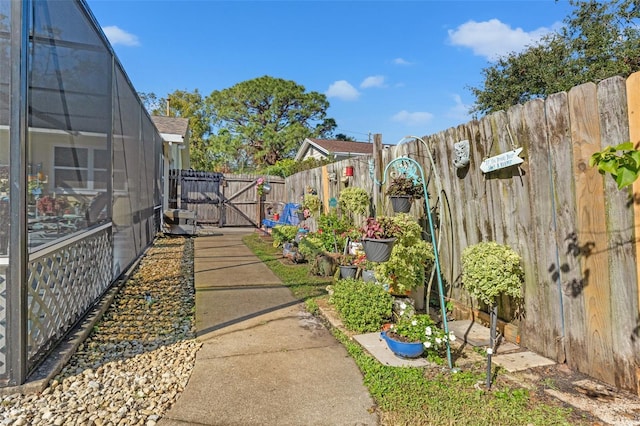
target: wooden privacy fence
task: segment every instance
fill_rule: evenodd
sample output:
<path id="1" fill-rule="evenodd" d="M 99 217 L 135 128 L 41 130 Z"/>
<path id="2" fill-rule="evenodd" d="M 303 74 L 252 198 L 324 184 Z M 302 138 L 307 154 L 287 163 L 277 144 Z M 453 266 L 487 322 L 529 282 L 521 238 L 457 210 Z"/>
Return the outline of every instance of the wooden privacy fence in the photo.
<path id="1" fill-rule="evenodd" d="M 265 218 L 264 206 L 278 206 L 284 203 L 284 178 L 247 174 L 227 174 L 190 170 L 171 170 L 169 174 L 169 208 L 196 211 L 196 220 L 199 225 L 214 225 L 219 227 L 230 226 L 250 226 L 259 227 L 261 220 Z M 256 182 L 259 177 L 265 178 L 271 188 L 271 192 L 260 199 L 256 190 Z"/>
<path id="2" fill-rule="evenodd" d="M 640 223 L 640 181 L 628 190 L 619 191 L 611 177 L 600 175 L 595 168 L 588 165 L 591 154 L 607 146 L 631 140 L 636 146 L 640 141 L 640 72 L 626 79 L 614 77 L 597 84 L 587 83 L 543 100 L 534 100 L 430 136 L 389 149 L 374 150 L 375 170 L 379 172 L 396 157 L 405 155 L 420 161 L 429 177 L 430 201 L 439 213 L 440 260 L 448 298 L 461 308 L 455 312 L 472 311 L 479 308 L 462 288 L 461 254 L 464 248 L 481 241 L 494 241 L 512 246 L 522 257 L 525 272 L 524 295 L 524 316 L 517 318 L 509 300 L 501 300 L 500 313 L 514 331 L 509 337 L 536 352 L 620 388 L 640 393 L 640 302 L 637 234 Z M 355 177 L 346 183 L 371 190 L 373 198 L 382 200 L 382 188 L 375 188 L 369 173 L 368 157 L 360 157 L 294 175 L 286 180 L 287 192 L 298 194 L 305 185 L 315 185 L 322 198 L 337 197 L 345 183 L 328 181 L 329 172 L 340 172 L 348 164 L 355 167 Z M 524 163 L 485 174 L 479 169 L 482 160 L 521 147 Z M 463 170 L 453 167 L 454 142 L 470 140 L 471 164 Z M 437 173 L 442 183 L 441 198 L 437 196 L 432 173 Z M 420 219 L 424 214 L 424 208 L 415 202 L 412 213 Z M 384 202 L 377 202 L 377 211 L 383 214 L 391 212 Z M 435 160 L 435 170 L 428 164 L 427 146 Z"/>

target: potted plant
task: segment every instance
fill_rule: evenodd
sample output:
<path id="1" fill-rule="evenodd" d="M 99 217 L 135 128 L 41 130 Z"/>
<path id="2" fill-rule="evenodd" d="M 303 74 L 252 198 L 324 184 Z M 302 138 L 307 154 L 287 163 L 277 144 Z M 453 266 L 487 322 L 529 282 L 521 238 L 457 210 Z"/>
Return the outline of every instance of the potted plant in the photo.
<path id="1" fill-rule="evenodd" d="M 386 342 L 390 350 L 398 356 L 412 358 L 422 355 L 425 351 L 435 355 L 439 355 L 441 350 L 450 342 L 455 340 L 455 335 L 451 332 L 447 335 L 443 330 L 438 327 L 428 314 L 417 314 L 415 315 L 400 315 L 396 323 L 391 325 L 389 329 L 381 332 L 381 336 Z"/>
<path id="2" fill-rule="evenodd" d="M 304 195 L 302 205 L 303 213 L 306 219 L 310 216 L 314 216 L 318 214 L 320 210 L 321 204 L 318 194 L 308 193 Z M 303 212 L 307 209 L 307 213 Z"/>
<path id="3" fill-rule="evenodd" d="M 356 276 L 358 267 L 355 263 L 356 257 L 352 255 L 341 255 L 337 257 L 337 261 L 339 266 L 339 272 L 340 278 L 344 279 L 351 278 L 355 278 Z"/>
<path id="4" fill-rule="evenodd" d="M 38 199 L 36 205 L 39 213 L 43 215 L 61 215 L 64 210 L 70 206 L 66 198 L 62 197 L 57 197 L 50 195 L 46 195 Z"/>
<path id="5" fill-rule="evenodd" d="M 399 174 L 392 179 L 386 190 L 385 194 L 390 197 L 394 212 L 399 212 L 406 213 L 410 211 L 413 200 L 422 198 L 423 194 L 423 187 L 421 181 L 417 178 L 411 178 L 403 174 Z"/>
<path id="6" fill-rule="evenodd" d="M 410 214 L 402 213 L 387 219 L 394 225 L 396 231 L 396 240 L 388 260 L 375 267 L 377 281 L 388 283 L 392 293 L 404 295 L 425 283 L 426 271 L 430 269 L 435 259 L 432 244 L 422 239 L 422 228 L 416 220 Z"/>
<path id="7" fill-rule="evenodd" d="M 490 307 L 490 347 L 488 351 L 487 388 L 491 387 L 491 377 L 490 370 L 492 353 L 496 337 L 497 317 L 497 300 L 500 295 L 507 295 L 519 301 L 522 297 L 522 285 L 524 277 L 521 257 L 509 246 L 490 241 L 475 244 L 465 248 L 462 254 L 462 285 L 471 295 Z"/>
<path id="8" fill-rule="evenodd" d="M 361 229 L 362 235 L 361 239 L 367 259 L 374 262 L 384 262 L 388 260 L 391 254 L 396 239 L 395 235 L 399 233 L 400 229 L 387 217 L 383 217 L 377 218 L 369 217 Z"/>
<path id="9" fill-rule="evenodd" d="M 298 231 L 298 227 L 294 225 L 277 225 L 272 228 L 273 247 L 282 247 L 285 243 L 294 241 L 297 235 Z"/>
<path id="10" fill-rule="evenodd" d="M 376 263 L 371 261 L 366 258 L 366 255 L 361 255 L 356 258 L 355 262 L 354 262 L 361 271 L 361 278 L 366 282 L 376 282 L 375 271 Z"/>

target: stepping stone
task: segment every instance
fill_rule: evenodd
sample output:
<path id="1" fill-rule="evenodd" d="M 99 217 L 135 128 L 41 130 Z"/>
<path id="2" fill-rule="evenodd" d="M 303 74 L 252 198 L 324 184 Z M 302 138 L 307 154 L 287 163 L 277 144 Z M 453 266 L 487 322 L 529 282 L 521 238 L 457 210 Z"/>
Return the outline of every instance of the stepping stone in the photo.
<path id="1" fill-rule="evenodd" d="M 480 347 L 488 347 L 490 343 L 490 329 L 478 323 L 471 320 L 460 320 L 458 321 L 452 321 L 448 323 L 448 327 L 449 331 L 453 331 L 458 341 L 465 342 L 473 346 Z M 520 347 L 514 343 L 508 342 L 501 338 L 496 349 L 496 354 L 518 351 Z"/>
<path id="2" fill-rule="evenodd" d="M 514 372 L 524 370 L 535 367 L 554 365 L 554 361 L 541 356 L 533 352 L 527 351 L 504 354 L 497 354 L 492 357 L 492 362 L 504 368 L 509 372 Z"/>
<path id="3" fill-rule="evenodd" d="M 387 344 L 380 336 L 379 332 L 352 336 L 354 339 L 382 364 L 397 367 L 423 367 L 431 364 L 426 358 L 420 357 L 411 359 L 398 357 L 388 348 Z"/>

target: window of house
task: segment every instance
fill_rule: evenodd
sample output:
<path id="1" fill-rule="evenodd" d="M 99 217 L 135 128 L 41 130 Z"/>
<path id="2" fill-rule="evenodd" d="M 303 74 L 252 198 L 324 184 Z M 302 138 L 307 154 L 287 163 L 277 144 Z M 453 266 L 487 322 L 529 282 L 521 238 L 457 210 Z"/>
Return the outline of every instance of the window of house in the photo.
<path id="1" fill-rule="evenodd" d="M 109 181 L 108 170 L 108 165 L 111 157 L 106 149 L 92 148 L 64 147 L 55 147 L 54 158 L 54 179 L 55 187 L 65 190 L 79 190 L 102 191 L 107 189 L 107 182 Z M 124 189 L 124 171 L 116 168 L 114 172 L 115 177 L 114 182 L 114 189 L 119 190 Z"/>

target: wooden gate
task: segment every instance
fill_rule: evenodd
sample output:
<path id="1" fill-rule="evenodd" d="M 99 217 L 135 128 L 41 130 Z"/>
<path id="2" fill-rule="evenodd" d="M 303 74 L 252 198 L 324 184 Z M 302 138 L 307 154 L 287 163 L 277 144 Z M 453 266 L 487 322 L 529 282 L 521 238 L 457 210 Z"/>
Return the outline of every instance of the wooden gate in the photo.
<path id="1" fill-rule="evenodd" d="M 248 226 L 259 227 L 265 215 L 263 211 L 265 205 L 284 204 L 284 179 L 248 174 L 232 174 L 224 175 L 220 173 L 189 170 L 171 170 L 169 178 L 169 208 L 195 211 L 198 224 L 224 226 Z M 271 188 L 271 192 L 265 196 L 261 203 L 255 189 L 258 177 L 266 178 Z"/>
<path id="2" fill-rule="evenodd" d="M 223 178 L 223 174 L 219 173 L 190 170 L 170 170 L 169 179 L 169 198 L 168 200 L 169 208 L 195 211 L 197 223 L 204 225 L 220 225 L 220 215 L 222 195 L 220 191 Z"/>

